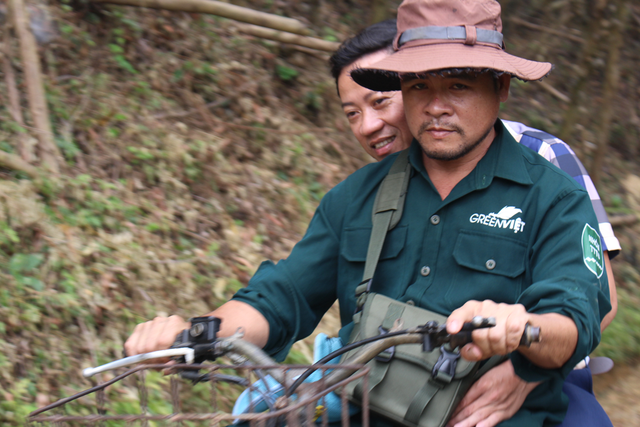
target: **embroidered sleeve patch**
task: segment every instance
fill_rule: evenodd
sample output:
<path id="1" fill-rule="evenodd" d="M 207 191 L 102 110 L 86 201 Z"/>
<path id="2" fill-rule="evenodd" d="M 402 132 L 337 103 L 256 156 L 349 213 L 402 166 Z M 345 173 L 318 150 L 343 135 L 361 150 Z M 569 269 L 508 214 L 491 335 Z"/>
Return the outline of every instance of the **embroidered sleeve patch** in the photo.
<path id="1" fill-rule="evenodd" d="M 588 269 L 599 279 L 602 275 L 604 270 L 603 253 L 600 238 L 598 232 L 588 224 L 585 224 L 582 235 L 582 240 L 583 260 Z"/>

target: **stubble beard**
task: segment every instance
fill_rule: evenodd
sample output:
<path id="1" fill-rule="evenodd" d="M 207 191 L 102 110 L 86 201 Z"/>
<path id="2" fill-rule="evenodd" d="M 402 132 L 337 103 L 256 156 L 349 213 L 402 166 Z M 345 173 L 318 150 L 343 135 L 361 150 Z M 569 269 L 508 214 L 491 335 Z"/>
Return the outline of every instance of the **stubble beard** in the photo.
<path id="1" fill-rule="evenodd" d="M 472 151 L 484 141 L 491 131 L 494 125 L 492 123 L 486 130 L 482 136 L 470 144 L 465 145 L 464 142 L 454 149 L 446 152 L 439 152 L 434 150 L 430 150 L 421 143 L 420 144 L 422 150 L 427 157 L 434 160 L 445 161 L 452 161 L 463 157 Z M 456 125 L 446 125 L 445 128 L 459 133 L 460 136 L 464 141 L 465 133 L 463 129 Z M 423 134 L 427 129 L 433 125 L 433 122 L 425 122 L 420 127 L 418 133 L 419 136 Z"/>

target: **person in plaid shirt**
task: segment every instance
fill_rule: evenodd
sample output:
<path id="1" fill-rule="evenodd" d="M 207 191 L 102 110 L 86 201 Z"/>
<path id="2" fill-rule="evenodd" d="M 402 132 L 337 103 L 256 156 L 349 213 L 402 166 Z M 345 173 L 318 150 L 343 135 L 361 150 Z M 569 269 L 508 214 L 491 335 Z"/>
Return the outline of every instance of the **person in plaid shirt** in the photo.
<path id="1" fill-rule="evenodd" d="M 599 195 L 588 173 L 572 149 L 566 143 L 552 135 L 540 130 L 529 127 L 521 123 L 503 120 L 503 122 L 514 138 L 523 145 L 527 146 L 570 175 L 583 187 L 588 191 L 595 212 L 599 222 L 599 229 L 605 248 L 608 252 L 609 258 L 615 257 L 621 250 L 619 242 L 614 233 Z"/>

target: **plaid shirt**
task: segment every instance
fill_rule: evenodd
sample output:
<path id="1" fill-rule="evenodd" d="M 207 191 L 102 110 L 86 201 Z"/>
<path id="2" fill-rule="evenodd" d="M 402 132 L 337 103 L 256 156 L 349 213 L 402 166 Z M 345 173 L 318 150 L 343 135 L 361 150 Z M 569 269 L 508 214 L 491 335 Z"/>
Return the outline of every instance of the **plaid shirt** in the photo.
<path id="1" fill-rule="evenodd" d="M 516 140 L 539 154 L 571 176 L 583 187 L 587 190 L 599 223 L 599 227 L 603 243 L 603 249 L 609 251 L 609 257 L 612 258 L 618 254 L 621 249 L 620 244 L 614 233 L 598 193 L 586 170 L 574 152 L 566 143 L 550 134 L 524 125 L 521 123 L 503 120 L 505 126 Z"/>

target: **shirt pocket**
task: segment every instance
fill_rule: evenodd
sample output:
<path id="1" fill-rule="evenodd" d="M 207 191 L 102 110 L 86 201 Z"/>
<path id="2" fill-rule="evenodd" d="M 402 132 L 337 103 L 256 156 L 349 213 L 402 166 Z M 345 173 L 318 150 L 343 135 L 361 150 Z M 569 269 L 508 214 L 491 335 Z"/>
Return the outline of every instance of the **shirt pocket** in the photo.
<path id="1" fill-rule="evenodd" d="M 406 286 L 406 268 L 402 268 L 403 254 L 403 250 L 406 244 L 408 225 L 399 225 L 387 233 L 385 240 L 375 272 L 372 290 L 383 293 L 388 296 L 393 297 L 400 294 Z M 362 280 L 372 227 L 353 227 L 344 229 L 340 252 L 341 258 L 340 282 L 348 284 L 350 289 L 356 287 Z"/>
<path id="2" fill-rule="evenodd" d="M 453 275 L 453 282 L 447 288 L 446 298 L 451 309 L 458 308 L 471 299 L 481 301 L 487 299 L 511 304 L 516 302 L 522 290 L 527 254 L 527 245 L 522 241 L 504 236 L 485 233 L 461 230 L 457 238 L 453 253 L 453 257 L 458 267 Z"/>

